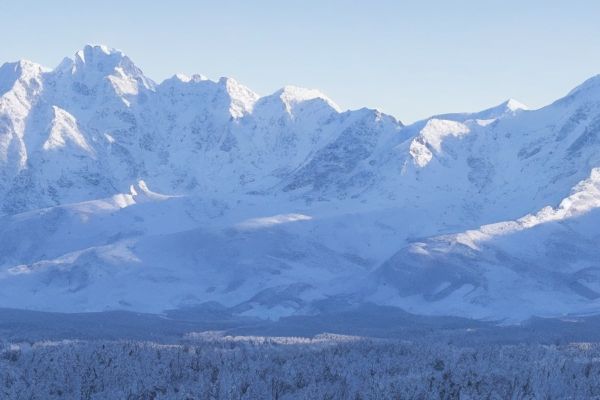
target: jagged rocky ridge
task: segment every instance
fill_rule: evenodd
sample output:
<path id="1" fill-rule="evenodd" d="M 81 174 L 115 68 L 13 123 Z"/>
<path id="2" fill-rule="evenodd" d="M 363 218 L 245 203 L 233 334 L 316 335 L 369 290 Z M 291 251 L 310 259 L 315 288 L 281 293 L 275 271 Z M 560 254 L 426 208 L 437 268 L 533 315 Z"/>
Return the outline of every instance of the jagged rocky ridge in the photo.
<path id="1" fill-rule="evenodd" d="M 122 309 L 158 312 L 167 309 L 215 302 L 237 314 L 273 318 L 365 303 L 392 305 L 417 313 L 509 320 L 574 313 L 597 313 L 600 309 L 600 265 L 598 220 L 600 151 L 600 77 L 592 78 L 555 103 L 534 111 L 513 100 L 480 112 L 441 115 L 406 126 L 392 117 L 373 110 L 342 111 L 329 98 L 315 90 L 287 87 L 263 98 L 229 77 L 215 82 L 201 76 L 176 76 L 157 85 L 121 52 L 102 46 L 87 46 L 51 71 L 28 61 L 3 64 L 0 73 L 0 306 L 58 311 L 92 311 Z"/>

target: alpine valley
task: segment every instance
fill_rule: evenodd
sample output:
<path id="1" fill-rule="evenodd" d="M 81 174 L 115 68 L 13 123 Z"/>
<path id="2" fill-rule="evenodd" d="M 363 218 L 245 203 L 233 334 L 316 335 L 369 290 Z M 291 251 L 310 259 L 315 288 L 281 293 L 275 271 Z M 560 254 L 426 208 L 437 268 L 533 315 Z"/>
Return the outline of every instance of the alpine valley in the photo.
<path id="1" fill-rule="evenodd" d="M 320 91 L 289 86 L 263 97 L 229 77 L 213 81 L 201 76 L 176 75 L 160 83 L 153 82 L 122 52 L 102 46 L 87 46 L 51 70 L 26 60 L 0 66 L 0 307 L 66 313 L 119 310 L 159 314 L 171 310 L 207 306 L 222 309 L 234 316 L 272 320 L 292 316 L 313 316 L 370 305 L 399 309 L 412 314 L 517 322 L 531 317 L 600 314 L 600 76 L 593 77 L 550 105 L 533 111 L 513 99 L 481 112 L 438 115 L 406 126 L 395 118 L 372 109 L 344 111 Z"/>

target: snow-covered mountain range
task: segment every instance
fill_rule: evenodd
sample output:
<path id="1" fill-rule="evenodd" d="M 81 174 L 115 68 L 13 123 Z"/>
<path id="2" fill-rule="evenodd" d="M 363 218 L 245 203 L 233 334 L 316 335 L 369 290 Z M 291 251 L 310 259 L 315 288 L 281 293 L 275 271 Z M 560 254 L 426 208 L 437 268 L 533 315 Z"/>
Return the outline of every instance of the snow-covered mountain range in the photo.
<path id="1" fill-rule="evenodd" d="M 53 311 L 96 311 L 118 309 L 153 312 L 217 302 L 238 315 L 274 318 L 369 303 L 395 306 L 414 313 L 513 321 L 533 316 L 600 313 L 600 76 L 591 78 L 554 103 L 534 111 L 512 99 L 481 112 L 440 115 L 406 126 L 391 116 L 369 109 L 343 111 L 320 91 L 289 86 L 264 97 L 228 77 L 213 81 L 199 75 L 177 75 L 160 83 L 153 82 L 122 52 L 102 46 L 87 46 L 51 70 L 26 60 L 0 66 L 0 306 Z"/>

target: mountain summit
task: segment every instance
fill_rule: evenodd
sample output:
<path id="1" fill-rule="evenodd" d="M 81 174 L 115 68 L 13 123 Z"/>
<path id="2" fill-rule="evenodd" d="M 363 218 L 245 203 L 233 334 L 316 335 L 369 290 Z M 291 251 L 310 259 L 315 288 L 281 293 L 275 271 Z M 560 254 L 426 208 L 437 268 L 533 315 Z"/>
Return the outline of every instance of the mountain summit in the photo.
<path id="1" fill-rule="evenodd" d="M 396 307 L 418 314 L 447 315 L 514 321 L 534 316 L 600 312 L 599 217 L 600 109 L 595 77 L 562 99 L 535 111 L 512 99 L 481 112 L 442 114 L 407 126 L 390 116 L 371 109 L 344 111 L 320 91 L 289 86 L 263 97 L 230 77 L 212 81 L 200 75 L 178 75 L 156 84 L 122 52 L 103 46 L 87 46 L 51 71 L 26 60 L 0 66 L 0 306 L 52 311 L 94 311 L 121 309 L 154 312 L 215 302 L 232 314 L 265 318 L 307 314 L 371 303 Z"/>

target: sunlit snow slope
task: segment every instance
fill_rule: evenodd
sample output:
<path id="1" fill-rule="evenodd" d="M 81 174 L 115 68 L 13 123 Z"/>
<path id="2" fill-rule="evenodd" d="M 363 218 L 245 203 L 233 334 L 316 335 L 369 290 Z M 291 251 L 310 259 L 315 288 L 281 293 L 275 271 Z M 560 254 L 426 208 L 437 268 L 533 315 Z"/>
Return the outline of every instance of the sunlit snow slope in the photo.
<path id="1" fill-rule="evenodd" d="M 376 110 L 343 111 L 320 91 L 289 86 L 263 97 L 228 77 L 213 81 L 201 76 L 176 75 L 159 84 L 152 81 L 122 52 L 102 46 L 87 46 L 51 71 L 26 60 L 0 66 L 0 306 L 55 311 L 94 311 L 117 309 L 154 312 L 204 304 L 226 308 L 235 314 L 270 318 L 350 307 L 367 302 L 391 305 L 416 313 L 517 321 L 528 317 L 600 312 L 600 77 L 592 78 L 550 106 L 534 111 L 512 99 L 481 112 L 444 114 L 407 126 Z"/>

